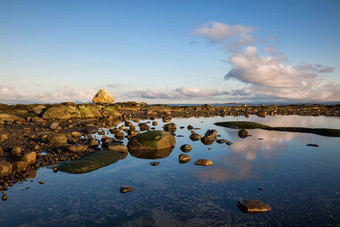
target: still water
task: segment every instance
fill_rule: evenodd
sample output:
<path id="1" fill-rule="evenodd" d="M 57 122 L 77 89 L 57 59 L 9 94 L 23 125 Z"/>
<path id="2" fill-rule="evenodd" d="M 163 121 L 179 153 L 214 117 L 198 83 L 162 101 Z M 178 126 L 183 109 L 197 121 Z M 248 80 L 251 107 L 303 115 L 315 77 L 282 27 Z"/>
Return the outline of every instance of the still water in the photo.
<path id="1" fill-rule="evenodd" d="M 156 160 L 139 159 L 129 155 L 124 159 L 113 164 L 86 174 L 69 174 L 61 172 L 53 173 L 52 168 L 40 168 L 35 177 L 25 182 L 17 183 L 6 192 L 9 200 L 0 202 L 0 226 L 174 226 L 260 226 L 339 226 L 340 220 L 340 138 L 319 136 L 313 134 L 267 131 L 258 129 L 247 131 L 253 136 L 242 139 L 237 136 L 238 130 L 216 126 L 212 123 L 224 121 L 252 121 L 273 126 L 319 127 L 340 129 L 340 118 L 328 117 L 281 116 L 262 118 L 251 116 L 250 118 L 238 117 L 223 117 L 172 119 L 177 126 L 176 137 L 177 145 L 168 157 Z M 215 143 L 206 146 L 199 141 L 194 142 L 189 139 L 190 133 L 186 128 L 189 124 L 199 129 L 194 131 L 203 136 L 208 129 L 216 129 L 221 138 L 234 142 L 231 146 Z M 272 207 L 271 211 L 260 214 L 246 214 L 237 208 L 237 199 L 256 199 L 267 203 Z M 188 154 L 191 158 L 190 162 L 183 164 L 178 163 L 178 156 L 184 153 L 178 148 L 184 144 L 190 144 L 194 148 Z M 193 165 L 195 161 L 202 158 L 212 160 L 214 165 L 206 167 Z M 135 190 L 124 195 L 119 192 L 120 186 L 134 186 Z M 155 128 L 161 130 L 164 124 L 161 120 L 157 120 L 159 124 Z M 161 162 L 156 167 L 149 164 L 155 161 Z M 310 147 L 305 144 L 318 144 L 320 147 Z M 45 180 L 45 184 L 39 185 L 39 180 Z M 186 126 L 181 130 L 179 126 Z"/>

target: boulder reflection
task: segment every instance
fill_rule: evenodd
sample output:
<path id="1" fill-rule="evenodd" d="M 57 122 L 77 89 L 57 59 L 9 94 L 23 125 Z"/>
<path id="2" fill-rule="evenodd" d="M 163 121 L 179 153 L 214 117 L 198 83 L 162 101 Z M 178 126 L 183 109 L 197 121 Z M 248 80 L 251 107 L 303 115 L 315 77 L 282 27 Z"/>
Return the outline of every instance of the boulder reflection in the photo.
<path id="1" fill-rule="evenodd" d="M 130 155 L 137 158 L 142 159 L 160 159 L 168 157 L 173 150 L 175 148 L 173 147 L 164 149 L 156 150 L 149 150 L 151 151 L 145 150 L 129 150 Z"/>

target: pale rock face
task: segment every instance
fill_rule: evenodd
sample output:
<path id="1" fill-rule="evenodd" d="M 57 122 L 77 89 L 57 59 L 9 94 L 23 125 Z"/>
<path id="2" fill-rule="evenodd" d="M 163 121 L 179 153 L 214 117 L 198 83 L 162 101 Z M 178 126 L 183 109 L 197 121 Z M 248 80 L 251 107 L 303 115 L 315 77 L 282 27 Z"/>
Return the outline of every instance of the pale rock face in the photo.
<path id="1" fill-rule="evenodd" d="M 100 89 L 92 100 L 94 103 L 99 104 L 110 104 L 115 101 L 114 100 L 114 99 L 109 91 L 105 89 L 101 89 L 101 91 Z"/>

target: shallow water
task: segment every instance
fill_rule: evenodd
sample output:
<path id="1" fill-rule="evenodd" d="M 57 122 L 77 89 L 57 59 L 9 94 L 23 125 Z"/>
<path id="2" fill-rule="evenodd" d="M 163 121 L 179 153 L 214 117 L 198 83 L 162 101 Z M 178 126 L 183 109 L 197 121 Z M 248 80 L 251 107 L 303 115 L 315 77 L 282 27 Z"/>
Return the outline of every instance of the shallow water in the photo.
<path id="1" fill-rule="evenodd" d="M 260 225 L 273 226 L 287 225 L 292 226 L 340 226 L 340 138 L 326 137 L 311 134 L 267 131 L 258 129 L 248 131 L 252 136 L 245 139 L 238 138 L 238 130 L 225 128 L 213 125 L 214 122 L 248 120 L 272 126 L 323 127 L 340 129 L 340 118 L 328 117 L 281 116 L 261 118 L 252 115 L 250 118 L 238 117 L 223 117 L 176 119 L 171 120 L 178 125 L 176 134 L 185 137 L 176 137 L 177 145 L 168 157 L 155 160 L 139 159 L 129 155 L 124 159 L 113 164 L 86 174 L 69 174 L 61 172 L 53 173 L 51 168 L 40 168 L 35 177 L 25 182 L 16 184 L 7 191 L 8 200 L 0 203 L 0 226 L 64 226 L 89 226 L 93 225 L 112 226 L 198 226 L 217 225 L 256 226 Z M 179 126 L 188 126 L 189 124 L 202 129 L 194 131 L 203 136 L 207 129 L 216 129 L 221 138 L 232 141 L 233 145 L 219 144 L 205 145 L 198 141 L 194 142 L 189 139 L 190 131 L 186 129 L 179 129 Z M 257 199 L 267 203 L 272 207 L 271 211 L 260 214 L 244 214 L 237 206 L 237 199 Z M 192 145 L 193 149 L 188 154 L 192 160 L 185 164 L 179 164 L 178 157 L 182 153 L 178 147 L 186 143 Z M 215 163 L 210 167 L 195 166 L 193 162 L 202 158 L 210 159 Z M 119 192 L 120 186 L 134 186 L 135 190 L 124 195 Z M 152 161 L 160 161 L 159 166 L 150 166 Z M 161 129 L 164 123 L 157 119 L 159 124 L 155 129 Z M 318 144 L 320 147 L 310 147 L 305 144 Z M 45 180 L 45 184 L 39 185 L 39 180 Z"/>

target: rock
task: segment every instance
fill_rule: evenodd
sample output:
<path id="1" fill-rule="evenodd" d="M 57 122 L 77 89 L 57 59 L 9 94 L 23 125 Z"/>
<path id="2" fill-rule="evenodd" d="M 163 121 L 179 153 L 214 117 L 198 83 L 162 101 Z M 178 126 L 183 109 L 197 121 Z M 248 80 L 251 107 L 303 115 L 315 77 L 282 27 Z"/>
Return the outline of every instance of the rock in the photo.
<path id="1" fill-rule="evenodd" d="M 158 122 L 154 121 L 152 123 L 153 126 L 157 126 L 158 124 Z"/>
<path id="2" fill-rule="evenodd" d="M 8 175 L 12 173 L 12 165 L 8 162 L 4 161 L 0 161 L 0 177 L 8 176 Z"/>
<path id="3" fill-rule="evenodd" d="M 42 116 L 43 119 L 58 119 L 63 120 L 73 118 L 81 118 L 81 114 L 80 114 L 79 110 L 76 105 L 56 104 L 55 104 L 46 110 Z"/>
<path id="4" fill-rule="evenodd" d="M 109 91 L 105 89 L 102 89 L 98 91 L 92 100 L 94 103 L 99 104 L 110 104 L 114 102 L 114 99 Z"/>
<path id="5" fill-rule="evenodd" d="M 22 160 L 28 162 L 30 164 L 34 163 L 36 160 L 36 152 L 32 151 L 28 151 L 30 152 L 25 152 L 22 158 Z"/>
<path id="6" fill-rule="evenodd" d="M 224 139 L 220 139 L 216 141 L 216 142 L 220 144 L 225 143 L 228 141 Z"/>
<path id="7" fill-rule="evenodd" d="M 1 134 L 0 138 L 0 142 L 2 142 L 7 139 L 8 139 L 8 135 L 6 134 Z"/>
<path id="8" fill-rule="evenodd" d="M 44 184 L 46 182 L 42 180 L 38 182 L 40 183 L 38 184 Z"/>
<path id="9" fill-rule="evenodd" d="M 173 119 L 172 118 L 171 116 L 164 116 L 163 118 L 162 116 L 162 121 L 165 123 L 169 122 Z"/>
<path id="10" fill-rule="evenodd" d="M 244 129 L 242 129 L 238 131 L 238 135 L 240 138 L 244 138 L 248 137 L 248 131 Z"/>
<path id="11" fill-rule="evenodd" d="M 110 107 L 107 107 L 103 109 L 101 113 L 103 117 L 112 117 L 114 119 L 121 118 L 122 116 L 123 115 L 116 110 Z"/>
<path id="12" fill-rule="evenodd" d="M 320 146 L 316 144 L 308 144 L 305 146 L 318 147 Z"/>
<path id="13" fill-rule="evenodd" d="M 213 162 L 207 159 L 200 159 L 196 161 L 195 164 L 196 165 L 205 166 L 209 166 L 213 164 Z"/>
<path id="14" fill-rule="evenodd" d="M 100 168 L 114 163 L 118 161 L 119 160 L 124 159 L 127 155 L 127 153 L 119 153 L 114 151 L 108 150 L 104 150 L 102 151 L 97 151 L 88 155 L 84 158 L 59 165 L 59 170 L 63 172 L 78 174 L 90 172 Z"/>
<path id="15" fill-rule="evenodd" d="M 40 106 L 37 106 L 32 109 L 33 113 L 37 115 L 38 116 L 40 116 L 46 108 L 46 107 L 42 105 L 38 105 Z"/>
<path id="16" fill-rule="evenodd" d="M 26 120 L 25 119 L 21 117 L 16 116 L 11 114 L 6 114 L 0 113 L 0 121 L 18 122 L 22 122 Z"/>
<path id="17" fill-rule="evenodd" d="M 262 117 L 266 117 L 267 113 L 266 111 L 262 110 L 261 110 L 257 112 L 257 116 Z"/>
<path id="18" fill-rule="evenodd" d="M 12 148 L 12 155 L 20 156 L 20 155 L 22 151 L 23 150 L 19 147 L 16 147 Z"/>
<path id="19" fill-rule="evenodd" d="M 128 133 L 128 135 L 132 137 L 136 135 L 140 134 L 140 132 L 135 130 L 129 130 Z"/>
<path id="20" fill-rule="evenodd" d="M 138 125 L 140 129 L 140 131 L 145 131 L 150 129 L 150 126 L 147 125 L 147 123 L 139 123 Z"/>
<path id="21" fill-rule="evenodd" d="M 82 118 L 98 118 L 102 117 L 102 114 L 100 113 L 101 109 L 99 106 L 93 103 L 90 103 L 86 104 L 78 105 L 78 107 L 80 114 Z"/>
<path id="22" fill-rule="evenodd" d="M 41 123 L 46 121 L 42 118 L 40 117 L 33 117 L 31 121 L 35 123 Z"/>
<path id="23" fill-rule="evenodd" d="M 158 150 L 170 148 L 174 147 L 176 143 L 176 140 L 174 136 L 167 132 L 155 130 L 156 131 L 150 131 L 143 133 L 137 135 L 131 138 L 128 143 L 128 149 L 131 150 Z"/>
<path id="24" fill-rule="evenodd" d="M 231 141 L 227 141 L 226 144 L 228 145 L 232 145 L 232 142 Z"/>
<path id="25" fill-rule="evenodd" d="M 26 170 L 26 169 L 29 164 L 27 161 L 17 161 L 13 163 L 13 168 L 16 169 L 17 172 L 20 172 Z"/>
<path id="26" fill-rule="evenodd" d="M 88 145 L 91 147 L 98 146 L 98 142 L 95 138 L 91 138 L 90 140 L 89 138 Z"/>
<path id="27" fill-rule="evenodd" d="M 180 154 L 179 157 L 179 163 L 183 164 L 189 162 L 191 160 L 190 156 L 189 156 L 185 154 Z"/>
<path id="28" fill-rule="evenodd" d="M 74 131 L 70 134 L 74 137 L 80 137 L 81 135 L 81 133 L 76 131 Z"/>
<path id="29" fill-rule="evenodd" d="M 124 137 L 124 132 L 120 131 L 116 133 L 115 135 L 116 139 L 118 137 Z"/>
<path id="30" fill-rule="evenodd" d="M 129 150 L 130 155 L 137 158 L 142 159 L 160 159 L 168 157 L 171 153 L 173 151 L 174 147 L 170 147 L 170 148 L 154 150 L 141 150 L 135 149 L 137 150 Z"/>
<path id="31" fill-rule="evenodd" d="M 124 145 L 119 143 L 113 143 L 109 144 L 106 146 L 108 150 L 111 150 L 116 152 L 123 153 L 127 152 L 128 150 L 127 146 Z"/>
<path id="32" fill-rule="evenodd" d="M 190 152 L 192 150 L 192 146 L 188 144 L 185 144 L 180 147 L 181 151 L 186 152 Z"/>
<path id="33" fill-rule="evenodd" d="M 55 133 L 51 134 L 50 133 L 47 137 L 47 140 L 50 145 L 58 146 L 62 145 L 66 145 L 67 143 L 67 138 L 65 134 Z"/>
<path id="34" fill-rule="evenodd" d="M 175 123 L 168 123 L 170 124 L 165 124 L 163 127 L 164 131 L 171 132 L 176 132 L 176 129 L 177 127 Z"/>
<path id="35" fill-rule="evenodd" d="M 74 144 L 76 145 L 68 145 L 66 148 L 67 150 L 71 152 L 78 153 L 82 152 L 88 149 L 88 146 L 79 144 Z"/>
<path id="36" fill-rule="evenodd" d="M 113 129 L 109 129 L 109 130 L 111 134 L 115 134 L 121 131 L 119 130 L 121 129 L 115 128 L 111 128 Z"/>
<path id="37" fill-rule="evenodd" d="M 192 125 L 188 125 L 187 128 L 188 130 L 192 130 L 194 127 Z"/>
<path id="38" fill-rule="evenodd" d="M 204 137 L 201 138 L 201 142 L 206 145 L 210 145 L 214 143 L 213 142 L 217 140 L 217 131 L 215 130 L 207 130 L 207 131 Z"/>
<path id="39" fill-rule="evenodd" d="M 53 121 L 49 127 L 51 130 L 54 130 L 58 128 L 59 127 L 59 123 L 55 121 L 54 123 Z"/>
<path id="40" fill-rule="evenodd" d="M 120 188 L 120 192 L 122 193 L 126 193 L 131 191 L 135 189 L 136 188 L 132 187 L 123 186 L 121 187 Z"/>
<path id="41" fill-rule="evenodd" d="M 201 136 L 200 135 L 196 133 L 192 133 L 190 136 L 190 139 L 193 141 L 197 141 L 201 139 Z"/>
<path id="42" fill-rule="evenodd" d="M 156 166 L 160 164 L 160 162 L 151 162 L 150 165 L 152 166 Z"/>
<path id="43" fill-rule="evenodd" d="M 243 200 L 238 200 L 238 206 L 243 212 L 248 213 L 259 213 L 266 212 L 271 210 L 271 207 L 267 204 L 258 200 L 247 200 L 241 201 Z"/>

